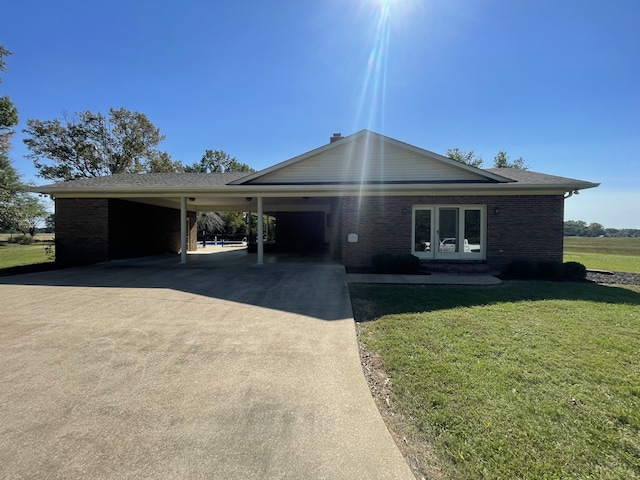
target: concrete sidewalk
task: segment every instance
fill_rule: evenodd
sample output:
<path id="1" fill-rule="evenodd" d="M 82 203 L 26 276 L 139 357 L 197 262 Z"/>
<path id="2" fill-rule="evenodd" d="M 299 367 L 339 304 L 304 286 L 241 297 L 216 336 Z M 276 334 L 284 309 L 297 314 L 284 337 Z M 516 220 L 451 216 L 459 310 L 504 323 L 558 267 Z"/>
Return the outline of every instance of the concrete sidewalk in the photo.
<path id="1" fill-rule="evenodd" d="M 486 274 L 458 274 L 436 273 L 428 275 L 404 275 L 382 274 L 353 274 L 347 274 L 347 282 L 352 283 L 390 284 L 429 285 L 493 285 L 500 284 L 501 280 L 492 275 Z"/>
<path id="2" fill-rule="evenodd" d="M 341 265 L 281 262 L 255 266 L 243 252 L 228 254 L 226 264 L 206 265 L 194 256 L 186 266 L 175 263 L 173 258 L 112 264 L 0 278 L 0 296 L 3 305 L 0 332 L 0 478 L 80 478 L 361 479 L 414 479 L 384 424 L 370 395 L 361 367 L 344 269 Z"/>

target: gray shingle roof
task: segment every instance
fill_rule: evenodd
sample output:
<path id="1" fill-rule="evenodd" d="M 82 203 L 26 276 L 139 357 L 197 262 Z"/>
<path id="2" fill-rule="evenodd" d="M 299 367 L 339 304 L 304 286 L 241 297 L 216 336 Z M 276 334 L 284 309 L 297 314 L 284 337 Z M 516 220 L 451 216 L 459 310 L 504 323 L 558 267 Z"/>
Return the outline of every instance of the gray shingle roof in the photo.
<path id="1" fill-rule="evenodd" d="M 171 187 L 176 188 L 184 187 L 193 188 L 225 185 L 250 174 L 250 172 L 236 172 L 232 173 L 161 173 L 139 174 L 121 174 L 108 176 L 85 178 L 37 187 L 39 191 L 57 190 L 62 191 L 67 190 L 71 191 L 88 189 L 133 188 L 150 189 Z"/>
<path id="2" fill-rule="evenodd" d="M 537 185 L 546 185 L 550 186 L 557 185 L 571 185 L 575 184 L 577 188 L 588 188 L 596 186 L 598 184 L 566 177 L 557 176 L 514 168 L 492 168 L 490 169 L 486 169 L 487 171 L 515 181 L 520 184 Z"/>

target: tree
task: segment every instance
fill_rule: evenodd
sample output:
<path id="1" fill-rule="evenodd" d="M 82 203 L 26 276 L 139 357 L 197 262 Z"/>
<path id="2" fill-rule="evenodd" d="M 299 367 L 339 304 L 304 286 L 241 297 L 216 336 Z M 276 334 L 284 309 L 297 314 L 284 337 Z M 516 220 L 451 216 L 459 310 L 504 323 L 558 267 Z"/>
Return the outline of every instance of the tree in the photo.
<path id="1" fill-rule="evenodd" d="M 528 170 L 529 166 L 525 164 L 524 158 L 520 157 L 510 163 L 508 156 L 505 151 L 499 151 L 497 155 L 494 158 L 494 168 L 513 168 L 517 169 Z"/>
<path id="2" fill-rule="evenodd" d="M 184 171 L 184 165 L 178 160 L 174 161 L 167 152 L 158 152 L 146 163 L 146 173 L 178 173 Z"/>
<path id="3" fill-rule="evenodd" d="M 232 157 L 226 152 L 219 150 L 213 150 L 207 149 L 201 159 L 199 163 L 194 163 L 193 165 L 185 167 L 185 172 L 215 173 L 238 172 L 253 172 L 256 171 L 248 165 L 240 162 L 234 157 Z"/>
<path id="4" fill-rule="evenodd" d="M 5 150 L 0 149 L 0 228 L 7 229 L 14 229 L 19 217 L 18 206 L 18 195 L 27 187 L 21 180 L 19 175 L 13 166 Z"/>
<path id="5" fill-rule="evenodd" d="M 0 99 L 0 150 L 7 151 L 9 150 L 11 137 L 14 132 L 12 128 L 19 123 L 18 113 L 16 108 L 8 96 L 2 96 Z M 6 64 L 4 57 L 12 54 L 0 44 L 0 72 L 6 71 Z M 2 80 L 0 76 L 0 84 Z"/>
<path id="6" fill-rule="evenodd" d="M 587 226 L 586 231 L 586 235 L 589 237 L 597 237 L 605 235 L 605 231 L 604 226 L 600 224 L 595 222 L 592 222 Z"/>
<path id="7" fill-rule="evenodd" d="M 30 118 L 24 131 L 29 137 L 23 140 L 31 153 L 27 156 L 32 159 L 40 177 L 56 181 L 64 181 L 86 177 L 92 177 L 124 173 L 141 173 L 152 160 L 160 155 L 156 148 L 164 138 L 159 129 L 154 126 L 144 114 L 121 108 L 117 110 L 110 109 L 107 117 L 87 111 L 77 113 L 70 117 L 63 116 L 63 120 L 56 119 L 44 121 Z"/>
<path id="8" fill-rule="evenodd" d="M 474 151 L 465 152 L 461 151 L 457 148 L 452 149 L 448 149 L 446 154 L 448 158 L 452 159 L 457 161 L 477 168 L 481 168 L 483 164 L 483 159 L 479 156 L 475 156 Z"/>
<path id="9" fill-rule="evenodd" d="M 24 193 L 18 195 L 18 214 L 14 228 L 16 230 L 20 230 L 23 234 L 27 234 L 34 236 L 38 227 L 44 222 L 49 213 L 45 207 L 37 197 L 32 194 Z"/>
<path id="10" fill-rule="evenodd" d="M 579 221 L 569 220 L 564 222 L 564 236 L 582 236 L 586 235 L 587 225 L 585 221 Z"/>
<path id="11" fill-rule="evenodd" d="M 217 212 L 208 212 L 206 213 L 198 212 L 197 217 L 197 225 L 199 237 L 204 239 L 218 232 L 224 231 L 225 224 L 223 220 Z"/>

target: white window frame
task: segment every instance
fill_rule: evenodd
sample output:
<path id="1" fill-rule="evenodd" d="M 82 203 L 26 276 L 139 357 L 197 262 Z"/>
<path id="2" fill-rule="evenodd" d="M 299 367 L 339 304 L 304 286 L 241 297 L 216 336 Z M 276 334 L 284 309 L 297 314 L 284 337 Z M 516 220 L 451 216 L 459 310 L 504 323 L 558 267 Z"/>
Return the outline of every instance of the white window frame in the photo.
<path id="1" fill-rule="evenodd" d="M 412 217 L 411 250 L 414 255 L 420 258 L 427 259 L 473 260 L 486 260 L 486 234 L 487 212 L 486 205 L 466 205 L 444 204 L 442 205 L 414 205 L 412 208 Z M 441 252 L 438 247 L 439 241 L 439 231 L 440 209 L 449 209 L 454 208 L 458 209 L 458 229 L 462 239 L 466 236 L 464 232 L 465 214 L 466 210 L 473 210 L 480 211 L 480 247 L 479 251 L 465 251 L 464 243 L 458 244 L 458 252 Z M 430 230 L 431 234 L 429 251 L 419 250 L 415 250 L 415 221 L 416 211 L 422 211 L 427 210 L 431 210 L 431 221 Z"/>

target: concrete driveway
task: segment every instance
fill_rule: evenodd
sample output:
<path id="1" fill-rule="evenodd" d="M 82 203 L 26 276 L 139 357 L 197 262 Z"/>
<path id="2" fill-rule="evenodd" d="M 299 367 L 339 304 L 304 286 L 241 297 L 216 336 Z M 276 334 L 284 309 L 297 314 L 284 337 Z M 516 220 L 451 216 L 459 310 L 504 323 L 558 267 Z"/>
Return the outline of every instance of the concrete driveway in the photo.
<path id="1" fill-rule="evenodd" d="M 267 258 L 264 266 L 253 265 L 254 259 L 243 251 L 230 252 L 215 260 L 192 254 L 187 265 L 179 265 L 175 257 L 128 262 L 0 278 L 0 299 L 3 313 L 0 322 L 0 478 L 88 478 L 353 479 L 414 478 L 390 436 L 372 400 L 361 369 L 344 268 L 339 265 Z"/>

